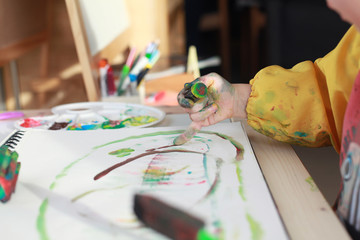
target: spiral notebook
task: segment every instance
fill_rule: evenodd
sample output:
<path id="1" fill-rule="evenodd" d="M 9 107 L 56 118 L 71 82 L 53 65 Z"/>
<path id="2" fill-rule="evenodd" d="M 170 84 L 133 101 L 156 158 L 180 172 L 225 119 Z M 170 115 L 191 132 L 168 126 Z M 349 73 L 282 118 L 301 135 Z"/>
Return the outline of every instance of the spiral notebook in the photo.
<path id="1" fill-rule="evenodd" d="M 22 139 L 17 138 L 12 145 L 19 155 L 18 160 L 22 164 L 15 192 L 9 201 L 0 207 L 0 215 L 1 237 L 7 239 L 167 239 L 160 234 L 142 225 L 133 212 L 133 198 L 136 193 L 146 193 L 155 195 L 159 198 L 197 216 L 205 221 L 207 230 L 223 239 L 289 239 L 286 232 L 241 123 L 222 123 L 204 129 L 189 142 L 181 146 L 172 145 L 173 139 L 184 131 L 184 127 L 167 127 L 94 131 L 55 131 L 29 130 L 16 134 Z"/>

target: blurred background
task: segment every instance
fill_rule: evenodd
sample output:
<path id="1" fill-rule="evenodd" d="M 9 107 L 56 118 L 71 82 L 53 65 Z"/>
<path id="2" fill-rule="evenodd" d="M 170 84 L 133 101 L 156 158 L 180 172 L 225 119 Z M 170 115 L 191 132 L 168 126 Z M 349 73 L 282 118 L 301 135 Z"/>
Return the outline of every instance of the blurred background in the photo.
<path id="1" fill-rule="evenodd" d="M 172 65 L 186 61 L 187 50 L 190 45 L 196 46 L 199 60 L 217 56 L 221 58 L 221 65 L 200 70 L 202 75 L 213 71 L 217 72 L 233 83 L 247 83 L 258 70 L 268 65 L 276 64 L 289 68 L 301 61 L 312 60 L 323 56 L 334 48 L 349 27 L 338 15 L 327 7 L 325 0 L 142 0 L 152 7 L 149 2 L 157 2 L 153 10 L 148 9 L 149 14 L 165 14 L 167 41 L 162 47 L 167 46 L 162 57 L 170 59 Z M 65 0 L 42 0 L 28 1 L 16 0 L 12 1 L 0 0 L 0 16 L 3 32 L 0 36 L 0 56 L 7 56 L 12 48 L 4 52 L 1 48 L 9 45 L 5 36 L 15 35 L 17 31 L 30 31 L 31 26 L 35 29 L 46 28 L 46 44 L 29 47 L 15 58 L 19 84 L 20 106 L 23 109 L 46 108 L 69 102 L 87 101 L 73 35 Z M 11 83 L 11 61 L 0 57 L 1 69 L 1 106 L 3 110 L 16 108 Z M 148 27 L 146 20 L 142 21 L 136 8 L 127 8 L 131 19 L 138 19 L 146 29 L 155 28 L 154 24 Z M 153 33 L 138 37 L 145 43 L 160 37 Z M 156 11 L 160 4 L 166 6 L 165 13 Z M 133 27 L 130 20 L 129 29 Z"/>
<path id="2" fill-rule="evenodd" d="M 201 75 L 215 71 L 233 83 L 247 83 L 263 67 L 275 64 L 289 68 L 301 61 L 314 60 L 325 55 L 334 48 L 349 27 L 336 13 L 326 7 L 326 0 L 123 0 L 127 9 L 118 9 L 119 13 L 126 15 L 129 22 L 127 28 L 126 43 L 142 50 L 151 40 L 160 39 L 161 61 L 151 71 L 159 71 L 178 64 L 185 64 L 187 59 L 187 51 L 192 44 L 196 47 L 199 61 L 216 56 L 221 59 L 221 64 L 201 70 Z M 82 73 L 85 71 L 80 64 L 74 37 L 81 38 L 80 34 L 73 35 L 67 3 L 78 0 L 0 0 L 0 22 L 1 26 L 0 43 L 0 110 L 49 108 L 61 104 L 88 101 Z M 311 150 L 294 146 L 297 153 L 330 203 L 336 198 L 340 176 L 338 166 L 338 156 L 332 148 L 325 148 Z M 122 68 L 126 54 L 113 48 L 112 53 L 117 56 L 110 61 L 118 70 Z M 108 25 L 105 30 L 109 32 L 115 31 L 112 26 L 121 25 L 121 22 Z M 106 9 L 109 0 L 101 0 Z M 82 2 L 87 4 L 91 0 L 86 0 Z"/>

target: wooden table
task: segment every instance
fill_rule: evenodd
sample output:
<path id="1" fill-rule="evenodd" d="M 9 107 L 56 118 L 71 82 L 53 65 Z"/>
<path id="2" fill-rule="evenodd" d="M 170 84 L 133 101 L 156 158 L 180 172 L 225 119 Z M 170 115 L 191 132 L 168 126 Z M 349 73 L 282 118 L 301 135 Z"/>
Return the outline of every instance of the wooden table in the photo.
<path id="1" fill-rule="evenodd" d="M 245 123 L 244 125 L 255 154 L 284 223 L 291 238 L 296 239 L 351 239 L 347 232 L 322 194 L 298 157 L 290 145 L 276 141 L 257 132 L 250 127 Z"/>
<path id="2" fill-rule="evenodd" d="M 319 190 L 293 149 L 290 145 L 273 140 L 255 131 L 247 125 L 246 121 L 238 119 L 232 119 L 232 121 L 242 121 L 257 159 L 283 221 L 291 239 L 343 239 L 351 239 L 343 226 Z M 176 117 L 182 124 L 189 124 L 190 120 L 180 107 L 161 107 L 167 114 L 162 126 L 171 125 L 171 117 Z M 26 117 L 52 114 L 48 108 L 41 110 L 31 110 L 23 111 Z M 0 121 L 0 133 L 4 135 L 4 126 L 9 127 L 15 120 L 7 120 L 5 121 Z M 1 141 L 4 136 L 0 135 Z"/>

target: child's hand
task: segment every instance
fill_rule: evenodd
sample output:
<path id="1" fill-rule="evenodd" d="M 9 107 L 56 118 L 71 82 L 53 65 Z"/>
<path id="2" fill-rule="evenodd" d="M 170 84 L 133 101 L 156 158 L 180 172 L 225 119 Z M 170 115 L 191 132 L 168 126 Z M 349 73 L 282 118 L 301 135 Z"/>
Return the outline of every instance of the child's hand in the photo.
<path id="1" fill-rule="evenodd" d="M 186 112 L 188 112 L 191 120 L 193 121 L 186 131 L 174 140 L 174 145 L 180 145 L 190 140 L 202 127 L 212 125 L 232 117 L 246 117 L 245 108 L 248 97 L 250 93 L 250 86 L 247 84 L 242 84 L 242 87 L 235 87 L 219 75 L 215 73 L 211 73 L 201 77 L 188 84 L 186 84 L 184 89 L 182 89 L 178 95 L 178 101 L 180 106 L 184 107 Z M 195 99 L 195 102 L 189 95 L 189 87 L 199 82 L 205 84 L 207 88 L 207 93 L 204 97 Z M 243 88 L 245 89 L 245 96 L 241 96 L 242 91 L 238 91 Z"/>

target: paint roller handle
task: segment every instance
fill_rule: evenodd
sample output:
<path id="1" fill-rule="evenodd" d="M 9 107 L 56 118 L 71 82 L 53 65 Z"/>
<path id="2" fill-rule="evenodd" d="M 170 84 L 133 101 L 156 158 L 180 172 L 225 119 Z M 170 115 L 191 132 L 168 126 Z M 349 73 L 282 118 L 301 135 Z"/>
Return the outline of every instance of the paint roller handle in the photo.
<path id="1" fill-rule="evenodd" d="M 15 188 L 20 168 L 20 164 L 21 163 L 17 162 L 18 156 L 17 152 L 13 151 L 10 150 L 8 146 L 4 145 L 0 147 L 0 201 L 2 202 L 6 202 L 10 199 L 11 195 L 15 190 Z"/>

